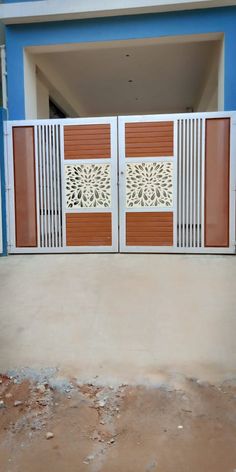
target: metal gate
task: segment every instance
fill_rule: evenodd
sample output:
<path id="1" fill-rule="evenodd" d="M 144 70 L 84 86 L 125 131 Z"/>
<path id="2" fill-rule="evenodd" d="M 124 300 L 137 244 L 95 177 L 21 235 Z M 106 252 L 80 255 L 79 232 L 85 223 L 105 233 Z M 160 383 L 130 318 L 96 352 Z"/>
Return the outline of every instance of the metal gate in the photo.
<path id="1" fill-rule="evenodd" d="M 98 252 L 235 253 L 235 205 L 236 113 L 207 113 L 199 114 L 133 116 L 128 117 L 5 122 L 5 133 L 8 204 L 8 231 L 9 253 Z"/>

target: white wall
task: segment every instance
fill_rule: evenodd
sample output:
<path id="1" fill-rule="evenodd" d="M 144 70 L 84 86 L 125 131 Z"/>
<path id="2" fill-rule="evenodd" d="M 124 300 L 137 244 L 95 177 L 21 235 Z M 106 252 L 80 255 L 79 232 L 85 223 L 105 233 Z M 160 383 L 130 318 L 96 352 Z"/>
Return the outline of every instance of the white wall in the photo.
<path id="1" fill-rule="evenodd" d="M 25 102 L 25 115 L 26 119 L 37 119 L 37 95 L 36 72 L 36 66 L 35 61 L 33 55 L 25 51 L 24 56 L 24 80 Z"/>
<path id="2" fill-rule="evenodd" d="M 78 98 L 71 92 L 70 88 L 55 72 L 50 64 L 50 59 L 46 60 L 43 60 L 38 56 L 25 51 L 24 56 L 24 77 L 25 99 L 25 119 L 45 119 L 49 118 L 49 96 L 53 98 L 58 105 L 71 117 L 76 117 L 80 114 L 79 109 Z"/>
<path id="3" fill-rule="evenodd" d="M 37 118 L 40 119 L 49 119 L 49 91 L 46 85 L 41 81 L 39 77 L 37 77 Z"/>
<path id="4" fill-rule="evenodd" d="M 71 117 L 78 117 L 80 114 L 80 108 L 77 93 L 73 93 L 70 86 L 67 81 L 68 80 L 63 79 L 63 74 L 58 73 L 58 72 L 53 65 L 50 57 L 42 57 L 42 55 L 38 54 L 35 55 L 35 60 L 37 64 L 37 68 L 41 71 L 38 75 L 43 82 L 48 88 L 50 96 L 54 99 L 55 103 Z M 63 62 L 61 66 L 63 69 Z"/>
<path id="5" fill-rule="evenodd" d="M 199 94 L 199 99 L 195 108 L 195 112 L 208 112 L 215 111 L 224 110 L 224 51 L 223 42 L 217 45 L 214 52 L 202 87 Z"/>

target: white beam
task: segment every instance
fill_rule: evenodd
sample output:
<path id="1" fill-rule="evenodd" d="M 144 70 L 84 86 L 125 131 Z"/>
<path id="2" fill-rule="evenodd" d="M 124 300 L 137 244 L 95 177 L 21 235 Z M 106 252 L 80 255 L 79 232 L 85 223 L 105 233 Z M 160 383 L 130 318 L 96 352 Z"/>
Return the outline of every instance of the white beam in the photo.
<path id="1" fill-rule="evenodd" d="M 79 0 L 68 0 L 65 2 L 57 0 L 41 0 L 35 1 L 24 2 L 24 6 L 20 3 L 0 4 L 0 19 L 6 24 L 28 22 L 33 22 L 59 20 L 100 17 L 148 13 L 181 10 L 204 8 L 229 6 L 236 5 L 236 0 L 111 0 Z"/>

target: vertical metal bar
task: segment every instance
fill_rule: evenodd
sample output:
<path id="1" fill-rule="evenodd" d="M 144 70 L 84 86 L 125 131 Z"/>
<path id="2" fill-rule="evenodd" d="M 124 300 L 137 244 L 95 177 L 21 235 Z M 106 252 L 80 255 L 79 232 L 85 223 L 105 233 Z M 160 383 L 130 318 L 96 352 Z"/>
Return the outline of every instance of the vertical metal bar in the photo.
<path id="1" fill-rule="evenodd" d="M 45 154 L 46 160 L 46 187 L 47 193 L 46 191 L 47 197 L 47 212 L 48 234 L 48 247 L 51 247 L 51 230 L 50 211 L 50 190 L 49 171 L 49 151 L 48 149 L 49 143 L 48 129 L 48 125 L 45 126 L 46 136 L 46 156 Z"/>
<path id="2" fill-rule="evenodd" d="M 40 227 L 40 187 L 39 183 L 40 179 L 39 174 L 39 162 L 40 156 L 39 156 L 38 135 L 38 127 L 36 124 L 34 127 L 34 137 L 35 145 L 34 143 L 35 149 L 35 172 L 36 192 L 36 202 L 37 222 L 37 247 L 41 247 L 41 241 L 40 232 L 41 234 Z"/>
<path id="3" fill-rule="evenodd" d="M 186 119 L 184 119 L 183 124 L 183 191 L 182 206 L 183 210 L 182 210 L 183 230 L 183 247 L 187 246 L 186 245 L 186 239 L 185 220 L 185 213 L 186 209 L 185 207 L 186 191 L 185 186 L 186 188 L 186 178 L 185 174 L 186 166 Z"/>
<path id="4" fill-rule="evenodd" d="M 193 119 L 194 125 L 194 129 L 193 156 L 193 246 L 195 249 L 196 245 L 196 179 L 197 169 L 196 154 L 196 150 L 197 140 L 196 142 L 197 136 L 197 120 Z"/>
<path id="5" fill-rule="evenodd" d="M 190 217 L 190 221 L 189 240 L 189 247 L 193 247 L 193 155 L 194 135 L 194 122 L 192 118 L 190 121 L 191 136 L 190 149 L 190 173 L 189 171 L 190 177 L 190 193 L 189 197 L 190 201 L 190 212 L 189 210 Z"/>
<path id="6" fill-rule="evenodd" d="M 173 170 L 173 243 L 175 248 L 177 248 L 178 242 L 177 228 L 178 218 L 178 169 L 177 171 L 178 161 L 178 122 L 175 118 L 174 123 L 174 149 Z M 115 220 L 115 209 L 113 208 L 113 212 L 114 218 Z"/>
<path id="7" fill-rule="evenodd" d="M 50 124 L 48 127 L 48 137 L 49 157 L 49 184 L 50 202 L 50 206 L 49 210 L 50 214 L 51 232 L 51 246 L 53 247 L 55 246 L 54 227 L 54 207 L 53 186 L 53 182 L 52 171 L 53 173 L 52 166 L 52 127 Z"/>
<path id="8" fill-rule="evenodd" d="M 200 236 L 200 224 L 201 204 L 201 190 L 200 192 L 201 186 L 201 130 L 202 128 L 201 123 L 201 119 L 199 119 L 198 122 L 198 147 L 197 152 L 198 160 L 197 164 L 198 168 L 197 172 L 198 176 L 197 183 L 197 247 L 199 248 L 201 247 Z"/>
<path id="9" fill-rule="evenodd" d="M 236 201 L 235 196 L 236 196 L 235 192 L 236 186 L 236 158 L 235 160 L 236 152 L 236 115 L 234 112 L 231 116 L 230 133 L 230 186 L 229 188 L 230 192 L 229 196 L 230 200 L 230 230 L 229 239 L 230 247 L 235 253 L 235 240 L 236 240 L 235 236 L 236 224 L 235 220 L 236 214 L 235 209 Z"/>
<path id="10" fill-rule="evenodd" d="M 58 243 L 59 247 L 62 247 L 62 229 L 61 210 L 61 190 L 60 192 L 61 186 L 61 181 L 62 177 L 61 173 L 60 156 L 60 149 L 59 145 L 60 135 L 60 128 L 58 124 L 56 127 L 56 161 L 57 181 L 57 207 L 58 215 L 57 213 L 58 227 Z"/>
<path id="11" fill-rule="evenodd" d="M 43 204 L 42 197 L 43 199 L 42 192 L 42 157 L 41 152 L 42 154 L 41 131 L 41 125 L 37 126 L 38 146 L 38 163 L 39 187 L 39 204 L 40 224 L 40 247 L 44 246 L 42 238 L 43 234 L 43 219 L 42 208 Z"/>
<path id="12" fill-rule="evenodd" d="M 190 152 L 191 134 L 190 121 L 191 120 L 187 119 L 187 134 L 186 139 L 187 137 L 186 156 L 186 247 L 189 247 L 189 190 L 190 192 L 189 185 L 189 168 Z"/>
<path id="13" fill-rule="evenodd" d="M 43 200 L 44 204 L 43 206 L 44 226 L 44 247 L 48 247 L 48 236 L 47 207 L 47 194 L 46 167 L 46 161 L 45 140 L 45 134 L 46 128 L 43 124 L 41 128 L 42 132 L 42 153 L 43 173 Z"/>
<path id="14" fill-rule="evenodd" d="M 57 178 L 56 163 L 56 159 L 55 138 L 55 133 L 56 127 L 54 124 L 52 127 L 52 153 L 53 173 L 53 189 L 54 209 L 54 214 L 53 212 L 54 220 L 55 240 L 55 247 L 58 247 L 58 214 L 57 210 L 58 210 L 57 189 Z"/>
<path id="15" fill-rule="evenodd" d="M 205 119 L 202 119 L 202 136 L 201 157 L 201 206 L 201 247 L 204 247 L 205 241 L 204 243 L 205 236 L 204 238 L 205 226 L 205 176 Z"/>
<path id="16" fill-rule="evenodd" d="M 59 146 L 60 168 L 60 173 L 61 177 L 60 182 L 60 190 L 61 206 L 61 210 L 60 217 L 61 221 L 62 241 L 62 247 L 66 246 L 66 216 L 65 189 L 65 174 L 64 147 L 64 127 L 65 126 L 61 125 L 59 131 Z"/>
<path id="17" fill-rule="evenodd" d="M 177 217 L 178 233 L 177 244 L 179 248 L 180 246 L 180 193 L 181 189 L 180 180 L 181 176 L 180 169 L 180 127 L 180 120 L 178 120 L 177 123 L 177 139 L 178 144 L 177 163 L 178 180 L 177 186 L 178 184 L 177 192 L 178 204 Z"/>
<path id="18" fill-rule="evenodd" d="M 180 139 L 180 153 L 181 157 L 180 164 L 180 223 L 179 221 L 180 227 L 180 247 L 183 247 L 183 132 L 184 122 L 181 118 Z"/>

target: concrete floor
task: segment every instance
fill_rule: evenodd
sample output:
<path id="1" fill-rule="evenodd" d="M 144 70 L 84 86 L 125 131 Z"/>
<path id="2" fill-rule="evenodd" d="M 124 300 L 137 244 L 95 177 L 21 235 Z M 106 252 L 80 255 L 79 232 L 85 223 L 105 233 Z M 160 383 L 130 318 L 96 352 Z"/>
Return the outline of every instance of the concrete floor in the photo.
<path id="1" fill-rule="evenodd" d="M 136 255 L 42 255 L 12 256 L 0 259 L 0 324 L 0 371 L 24 367 L 36 368 L 59 367 L 64 374 L 76 376 L 85 381 L 96 376 L 103 381 L 156 382 L 173 373 L 178 373 L 207 380 L 219 380 L 236 377 L 236 258 L 229 256 Z"/>

